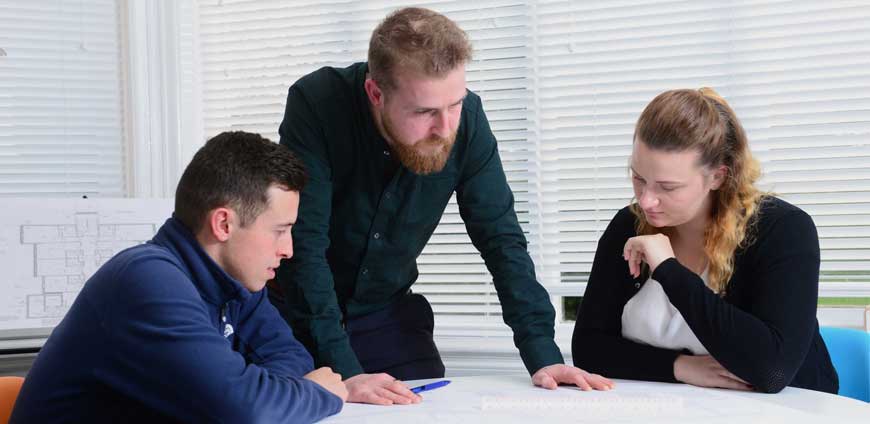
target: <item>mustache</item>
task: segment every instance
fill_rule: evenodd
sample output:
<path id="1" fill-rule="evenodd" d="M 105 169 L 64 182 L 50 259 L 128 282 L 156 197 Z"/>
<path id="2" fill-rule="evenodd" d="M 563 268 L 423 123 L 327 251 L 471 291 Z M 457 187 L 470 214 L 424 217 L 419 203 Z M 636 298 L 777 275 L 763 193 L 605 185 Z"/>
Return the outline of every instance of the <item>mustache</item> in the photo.
<path id="1" fill-rule="evenodd" d="M 447 138 L 433 135 L 420 140 L 416 144 L 422 147 L 437 147 L 446 145 L 451 143 L 452 137 Z"/>

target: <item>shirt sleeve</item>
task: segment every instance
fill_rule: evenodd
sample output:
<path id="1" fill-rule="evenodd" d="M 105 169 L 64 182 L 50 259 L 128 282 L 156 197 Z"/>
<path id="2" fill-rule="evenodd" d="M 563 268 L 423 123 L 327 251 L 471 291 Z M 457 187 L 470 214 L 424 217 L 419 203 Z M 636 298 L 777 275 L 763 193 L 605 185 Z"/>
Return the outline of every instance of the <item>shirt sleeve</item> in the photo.
<path id="1" fill-rule="evenodd" d="M 288 377 L 302 377 L 313 370 L 313 361 L 311 356 L 304 346 L 296 340 L 291 329 L 268 300 L 265 289 L 252 295 L 242 306 L 234 337 L 247 346 L 246 351 L 255 364 L 268 370 L 273 374 Z"/>
<path id="2" fill-rule="evenodd" d="M 137 260 L 119 270 L 113 279 L 118 287 L 104 324 L 114 349 L 110 352 L 106 363 L 93 371 L 96 378 L 120 393 L 168 416 L 176 417 L 183 422 L 314 422 L 342 410 L 342 400 L 314 382 L 301 378 L 278 375 L 268 369 L 246 361 L 217 330 L 211 320 L 204 302 L 185 273 L 167 260 Z"/>
<path id="3" fill-rule="evenodd" d="M 279 129 L 281 144 L 290 148 L 305 165 L 308 176 L 308 182 L 300 194 L 300 205 L 297 222 L 293 229 L 294 256 L 278 269 L 277 280 L 284 294 L 285 307 L 282 311 L 299 339 L 312 354 L 317 366 L 329 366 L 346 378 L 362 373 L 363 369 L 352 348 L 348 337 L 342 326 L 342 315 L 335 292 L 333 275 L 326 257 L 326 252 L 329 245 L 329 229 L 332 204 L 332 187 L 331 168 L 328 160 L 326 142 L 322 124 L 313 111 L 312 105 L 298 86 L 294 85 L 289 90 L 284 118 Z"/>
<path id="4" fill-rule="evenodd" d="M 591 272 L 578 314 L 572 339 L 572 355 L 575 366 L 609 377 L 653 381 L 676 382 L 673 373 L 673 363 L 681 352 L 651 346 L 635 342 L 622 337 L 621 319 L 624 307 L 634 292 L 632 288 L 636 282 L 629 273 L 627 263 L 622 256 L 623 247 L 628 238 L 634 235 L 634 217 L 627 208 L 619 212 L 607 227 L 598 244 Z"/>
<path id="5" fill-rule="evenodd" d="M 527 243 L 514 210 L 514 198 L 506 179 L 494 138 L 483 110 L 479 102 L 470 104 L 469 119 L 468 141 L 469 157 L 457 188 L 457 199 L 460 213 L 472 242 L 481 254 L 493 279 L 503 311 L 503 320 L 513 329 L 515 343 L 530 374 L 545 366 L 563 362 L 563 358 L 554 340 L 554 325 L 555 313 L 546 290 L 537 282 L 533 264 L 527 250 Z"/>
<path id="6" fill-rule="evenodd" d="M 809 350 L 817 323 L 816 318 L 820 256 L 817 232 L 811 217 L 797 208 L 778 216 L 771 215 L 771 221 L 765 229 L 760 230 L 753 247 L 755 255 L 744 263 L 752 269 L 743 270 L 743 291 L 747 291 L 751 297 L 747 311 L 730 304 L 706 287 L 701 279 L 672 258 L 659 265 L 653 276 L 663 287 L 671 302 L 681 313 L 692 330 L 714 358 L 730 371 L 754 386 L 756 390 L 771 393 L 779 392 L 790 383 L 801 366 Z M 766 218 L 763 210 L 762 221 Z"/>

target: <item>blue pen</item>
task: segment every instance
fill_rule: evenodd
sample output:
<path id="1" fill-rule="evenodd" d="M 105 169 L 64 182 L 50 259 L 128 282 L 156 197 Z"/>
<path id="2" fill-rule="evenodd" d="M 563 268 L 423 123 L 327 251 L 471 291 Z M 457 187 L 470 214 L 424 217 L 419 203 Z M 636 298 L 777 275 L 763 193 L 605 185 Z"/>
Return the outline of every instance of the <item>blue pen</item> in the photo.
<path id="1" fill-rule="evenodd" d="M 411 391 L 416 394 L 425 391 L 433 390 L 434 389 L 445 386 L 450 383 L 450 380 L 442 380 L 438 381 L 411 388 Z"/>

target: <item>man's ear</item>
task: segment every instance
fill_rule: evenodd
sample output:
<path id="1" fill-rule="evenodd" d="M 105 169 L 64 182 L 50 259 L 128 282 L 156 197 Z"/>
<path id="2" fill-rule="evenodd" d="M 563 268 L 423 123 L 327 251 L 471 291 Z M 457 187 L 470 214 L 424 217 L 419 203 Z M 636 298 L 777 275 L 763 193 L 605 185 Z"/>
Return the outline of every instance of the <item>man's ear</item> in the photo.
<path id="1" fill-rule="evenodd" d="M 371 104 L 377 107 L 382 107 L 384 102 L 384 93 L 375 81 L 371 78 L 367 78 L 364 83 L 364 87 L 368 97 Z"/>
<path id="2" fill-rule="evenodd" d="M 228 240 L 233 225 L 235 225 L 235 213 L 231 209 L 224 207 L 219 207 L 210 211 L 207 216 L 207 229 L 213 238 L 221 242 L 224 242 Z"/>

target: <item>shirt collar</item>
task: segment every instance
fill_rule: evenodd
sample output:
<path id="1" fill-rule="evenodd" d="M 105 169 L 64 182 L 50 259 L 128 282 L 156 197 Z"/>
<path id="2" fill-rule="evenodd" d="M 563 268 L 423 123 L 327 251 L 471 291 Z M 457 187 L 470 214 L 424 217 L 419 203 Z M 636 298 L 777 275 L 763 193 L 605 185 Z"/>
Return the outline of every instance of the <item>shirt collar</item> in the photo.
<path id="1" fill-rule="evenodd" d="M 355 83 L 357 86 L 357 99 L 358 105 L 367 135 L 372 139 L 378 141 L 380 150 L 391 150 L 386 140 L 379 130 L 375 122 L 368 96 L 365 90 L 365 86 L 366 76 L 368 72 L 368 66 L 367 62 L 359 62 L 355 77 Z"/>

